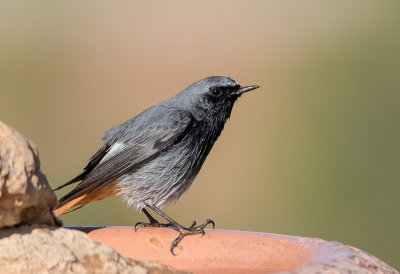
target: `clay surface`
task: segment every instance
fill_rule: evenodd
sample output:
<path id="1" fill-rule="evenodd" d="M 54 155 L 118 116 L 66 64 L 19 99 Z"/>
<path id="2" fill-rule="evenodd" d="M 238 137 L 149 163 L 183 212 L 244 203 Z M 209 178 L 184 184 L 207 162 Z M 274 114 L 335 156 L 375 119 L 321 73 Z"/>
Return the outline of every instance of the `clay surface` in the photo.
<path id="1" fill-rule="evenodd" d="M 177 236 L 177 232 L 166 228 L 142 228 L 136 231 L 131 227 L 82 227 L 77 229 L 87 232 L 92 239 L 106 244 L 114 248 L 124 256 L 139 259 L 146 259 L 169 265 L 177 269 L 182 269 L 199 273 L 338 273 L 398 273 L 395 269 L 370 254 L 356 248 L 335 242 L 330 242 L 319 239 L 275 234 L 250 232 L 215 230 L 206 230 L 205 236 L 195 235 L 183 239 L 175 249 L 176 257 L 169 252 L 169 247 L 173 239 Z"/>

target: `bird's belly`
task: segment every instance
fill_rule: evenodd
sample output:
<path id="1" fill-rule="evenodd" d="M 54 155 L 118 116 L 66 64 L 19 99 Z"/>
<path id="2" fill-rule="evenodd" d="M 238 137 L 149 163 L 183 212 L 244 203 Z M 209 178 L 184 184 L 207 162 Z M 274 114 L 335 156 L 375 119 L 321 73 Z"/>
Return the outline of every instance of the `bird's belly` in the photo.
<path id="1" fill-rule="evenodd" d="M 185 148 L 175 147 L 173 152 L 170 150 L 161 152 L 157 157 L 142 166 L 133 172 L 123 176 L 118 184 L 120 188 L 120 193 L 126 203 L 130 206 L 134 206 L 139 209 L 145 207 L 145 202 L 152 204 L 158 207 L 164 207 L 175 201 L 190 187 L 200 168 L 198 164 L 199 160 L 202 162 L 195 150 Z"/>

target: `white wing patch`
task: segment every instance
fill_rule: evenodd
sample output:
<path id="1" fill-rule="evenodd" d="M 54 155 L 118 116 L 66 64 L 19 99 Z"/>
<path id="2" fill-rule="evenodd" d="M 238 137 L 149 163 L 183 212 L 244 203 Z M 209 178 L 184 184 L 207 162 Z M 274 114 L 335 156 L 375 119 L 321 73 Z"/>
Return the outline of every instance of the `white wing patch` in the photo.
<path id="1" fill-rule="evenodd" d="M 126 145 L 122 143 L 116 143 L 112 145 L 110 149 L 107 153 L 102 159 L 99 163 L 100 164 L 108 160 L 116 155 L 126 147 Z"/>

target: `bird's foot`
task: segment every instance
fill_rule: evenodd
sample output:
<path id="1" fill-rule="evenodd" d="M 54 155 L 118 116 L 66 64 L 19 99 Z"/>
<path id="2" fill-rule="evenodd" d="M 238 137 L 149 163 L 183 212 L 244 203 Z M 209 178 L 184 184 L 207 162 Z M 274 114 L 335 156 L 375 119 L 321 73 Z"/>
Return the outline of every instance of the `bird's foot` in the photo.
<path id="1" fill-rule="evenodd" d="M 184 237 L 189 235 L 202 234 L 204 237 L 205 232 L 204 229 L 208 224 L 212 224 L 214 230 L 215 226 L 215 222 L 210 219 L 207 219 L 203 224 L 196 226 L 196 222 L 194 221 L 190 227 L 186 228 L 178 224 L 175 225 L 175 227 L 172 223 L 171 226 L 167 226 L 169 227 L 176 230 L 180 233 L 178 237 L 172 242 L 170 247 L 170 251 L 174 256 L 175 254 L 173 250 L 175 250 L 174 249 Z"/>
<path id="2" fill-rule="evenodd" d="M 136 223 L 134 227 L 135 229 L 135 231 L 140 228 L 145 227 L 175 227 L 175 225 L 170 222 L 171 223 L 161 223 L 156 220 L 144 207 L 142 210 L 142 211 L 147 217 L 149 219 L 149 223 L 141 222 Z"/>
<path id="3" fill-rule="evenodd" d="M 204 229 L 208 224 L 212 224 L 214 230 L 216 224 L 211 219 L 207 219 L 203 224 L 196 226 L 195 220 L 190 227 L 184 227 L 178 223 L 168 216 L 154 205 L 145 203 L 146 206 L 150 208 L 169 223 L 165 223 L 167 224 L 159 223 L 155 218 L 154 219 L 144 207 L 141 211 L 149 218 L 149 223 L 138 222 L 135 226 L 135 230 L 142 227 L 165 227 L 173 229 L 179 232 L 179 236 L 172 242 L 170 248 L 170 252 L 175 255 L 173 251 L 174 249 L 185 236 L 190 235 L 200 234 L 204 235 L 205 233 Z"/>
<path id="4" fill-rule="evenodd" d="M 136 232 L 139 228 L 148 227 L 164 227 L 171 228 L 175 229 L 175 226 L 173 224 L 169 223 L 161 223 L 156 220 L 150 222 L 149 223 L 141 222 L 136 223 L 134 227 Z"/>

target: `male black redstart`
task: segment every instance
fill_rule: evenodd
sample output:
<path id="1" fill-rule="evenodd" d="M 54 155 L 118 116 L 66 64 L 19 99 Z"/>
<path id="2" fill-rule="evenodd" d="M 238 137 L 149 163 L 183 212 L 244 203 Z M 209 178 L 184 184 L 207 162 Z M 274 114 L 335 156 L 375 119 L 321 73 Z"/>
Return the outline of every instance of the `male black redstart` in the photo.
<path id="1" fill-rule="evenodd" d="M 100 149 L 92 156 L 84 168 L 82 173 L 68 182 L 55 189 L 57 190 L 76 182 L 80 182 L 75 188 L 59 200 L 54 210 L 55 215 L 59 216 L 70 209 L 75 210 L 90 202 L 103 199 L 116 194 L 121 195 L 128 206 L 133 206 L 142 211 L 149 218 L 149 223 L 138 222 L 134 228 L 151 226 L 162 227 L 169 227 L 177 230 L 180 234 L 171 244 L 170 251 L 174 254 L 173 249 L 184 236 L 195 234 L 204 234 L 204 228 L 211 223 L 214 227 L 214 222 L 208 218 L 203 224 L 196 226 L 196 221 L 189 227 L 184 227 L 166 215 L 159 208 L 164 207 L 177 200 L 191 185 L 211 149 L 224 127 L 225 122 L 230 116 L 232 108 L 236 100 L 244 93 L 258 88 L 258 86 L 241 86 L 231 78 L 219 76 L 210 76 L 194 83 L 173 97 L 149 108 L 118 126 L 111 127 L 105 131 L 102 139 L 104 143 Z M 146 207 L 150 208 L 169 223 L 164 224 L 160 223 L 147 212 Z"/>

